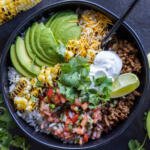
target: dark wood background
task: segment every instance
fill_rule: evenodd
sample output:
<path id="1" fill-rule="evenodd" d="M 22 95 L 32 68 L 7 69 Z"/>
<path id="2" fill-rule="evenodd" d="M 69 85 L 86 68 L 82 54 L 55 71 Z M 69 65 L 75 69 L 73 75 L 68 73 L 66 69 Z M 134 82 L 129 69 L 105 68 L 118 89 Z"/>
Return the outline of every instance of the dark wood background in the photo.
<path id="1" fill-rule="evenodd" d="M 140 1 L 132 11 L 130 15 L 126 20 L 129 25 L 135 30 L 140 38 L 143 44 L 145 52 L 148 53 L 150 52 L 150 0 L 140 0 Z M 143 116 L 145 111 L 147 111 L 150 107 L 150 95 L 148 91 L 146 97 L 145 102 L 140 112 L 127 130 L 119 137 L 110 143 L 98 149 L 101 150 L 127 150 L 128 148 L 127 144 L 130 139 L 132 139 L 136 138 L 140 141 L 143 141 L 145 134 Z M 47 4 L 51 4 L 62 0 L 42 0 L 42 2 L 35 7 L 26 12 L 24 12 L 19 15 L 13 20 L 1 26 L 0 27 L 0 52 L 1 52 L 7 40 L 12 32 L 25 18 L 29 16 L 36 10 L 47 5 Z M 90 0 L 103 6 L 120 16 L 128 7 L 129 5 L 133 0 Z M 27 137 L 29 142 L 31 143 L 31 150 L 48 150 L 47 148 L 43 146 L 33 142 L 32 140 Z M 145 146 L 146 150 L 150 150 L 150 141 L 147 141 L 146 145 Z M 18 134 L 23 134 L 19 129 L 17 130 Z"/>

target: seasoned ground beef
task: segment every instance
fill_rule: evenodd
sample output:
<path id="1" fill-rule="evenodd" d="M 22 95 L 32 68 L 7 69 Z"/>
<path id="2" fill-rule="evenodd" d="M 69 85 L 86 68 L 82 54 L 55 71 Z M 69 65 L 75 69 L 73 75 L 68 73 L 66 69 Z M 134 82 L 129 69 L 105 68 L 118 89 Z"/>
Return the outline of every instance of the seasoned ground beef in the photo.
<path id="1" fill-rule="evenodd" d="M 114 49 L 117 54 L 119 55 L 123 62 L 123 64 L 122 73 L 126 73 L 131 72 L 137 74 L 139 74 L 141 70 L 141 63 L 137 56 L 138 52 L 137 48 L 134 47 L 132 43 L 131 43 L 126 40 L 120 40 L 117 45 Z"/>

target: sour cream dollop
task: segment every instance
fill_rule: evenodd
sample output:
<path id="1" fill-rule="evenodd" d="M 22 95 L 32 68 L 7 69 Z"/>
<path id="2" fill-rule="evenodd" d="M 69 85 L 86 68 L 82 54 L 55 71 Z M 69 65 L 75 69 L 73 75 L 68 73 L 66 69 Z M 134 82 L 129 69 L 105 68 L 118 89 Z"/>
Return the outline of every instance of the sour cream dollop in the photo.
<path id="1" fill-rule="evenodd" d="M 120 74 L 122 67 L 122 61 L 121 59 L 115 52 L 111 51 L 102 51 L 100 52 L 96 55 L 96 56 L 94 60 L 94 62 L 90 67 L 90 78 L 96 78 L 102 75 L 105 75 L 113 80 Z"/>

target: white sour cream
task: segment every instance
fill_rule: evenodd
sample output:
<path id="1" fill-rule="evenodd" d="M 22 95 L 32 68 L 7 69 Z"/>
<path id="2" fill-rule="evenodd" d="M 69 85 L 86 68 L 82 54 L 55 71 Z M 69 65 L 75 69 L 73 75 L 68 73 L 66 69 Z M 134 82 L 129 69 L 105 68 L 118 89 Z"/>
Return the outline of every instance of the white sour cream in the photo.
<path id="1" fill-rule="evenodd" d="M 122 67 L 122 61 L 120 57 L 114 52 L 112 51 L 102 51 L 100 52 L 99 52 L 96 56 L 94 60 L 94 62 L 90 67 L 90 73 L 89 73 L 91 80 L 93 77 L 96 78 L 102 75 L 105 75 L 113 80 L 120 74 Z"/>

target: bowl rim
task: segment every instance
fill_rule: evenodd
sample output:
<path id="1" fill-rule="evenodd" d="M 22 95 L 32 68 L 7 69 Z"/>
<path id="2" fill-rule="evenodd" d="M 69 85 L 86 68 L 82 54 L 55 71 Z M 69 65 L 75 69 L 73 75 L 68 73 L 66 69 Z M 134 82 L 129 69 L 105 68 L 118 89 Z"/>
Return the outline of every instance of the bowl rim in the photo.
<path id="1" fill-rule="evenodd" d="M 27 135 L 35 141 L 50 148 L 59 149 L 75 150 L 84 149 L 90 149 L 102 146 L 116 138 L 120 136 L 129 126 L 135 117 L 138 112 L 140 111 L 140 107 L 144 102 L 144 96 L 146 93 L 148 88 L 149 80 L 148 63 L 144 49 L 142 44 L 138 35 L 129 25 L 125 20 L 122 25 L 122 26 L 126 28 L 131 34 L 134 38 L 136 42 L 139 47 L 141 53 L 144 60 L 143 64 L 145 68 L 145 84 L 143 89 L 143 93 L 141 97 L 140 96 L 140 101 L 138 105 L 134 109 L 128 118 L 129 118 L 127 122 L 123 123 L 122 128 L 119 129 L 117 133 L 116 133 L 111 137 L 103 141 L 104 142 L 89 146 L 80 147 L 76 147 L 70 148 L 72 147 L 67 147 L 67 145 L 62 146 L 52 145 L 54 144 L 49 144 L 38 139 L 31 134 L 25 129 L 21 126 L 14 114 L 9 106 L 9 102 L 7 101 L 7 97 L 5 92 L 4 81 L 4 76 L 2 72 L 3 72 L 4 64 L 7 54 L 8 55 L 10 44 L 12 43 L 12 39 L 14 39 L 19 32 L 29 21 L 33 20 L 34 17 L 39 15 L 43 13 L 47 10 L 50 9 L 64 5 L 71 4 L 80 4 L 85 5 L 92 6 L 97 8 L 103 12 L 105 12 L 113 17 L 113 18 L 117 19 L 120 17 L 114 13 L 101 5 L 100 4 L 89 1 L 83 0 L 85 1 L 73 0 L 63 0 L 65 1 L 56 2 L 47 5 L 39 9 L 33 13 L 32 14 L 32 15 L 28 17 L 18 25 L 14 31 L 11 34 L 5 45 L 3 50 L 2 51 L 0 69 L 1 73 L 0 77 L 1 76 L 0 82 L 2 86 L 1 87 L 2 95 L 5 103 L 9 111 L 9 112 L 19 128 Z"/>

